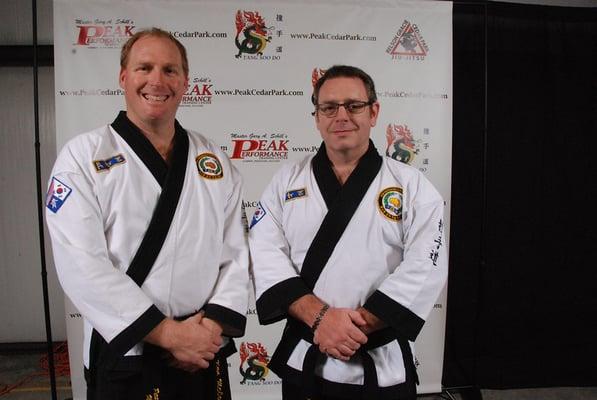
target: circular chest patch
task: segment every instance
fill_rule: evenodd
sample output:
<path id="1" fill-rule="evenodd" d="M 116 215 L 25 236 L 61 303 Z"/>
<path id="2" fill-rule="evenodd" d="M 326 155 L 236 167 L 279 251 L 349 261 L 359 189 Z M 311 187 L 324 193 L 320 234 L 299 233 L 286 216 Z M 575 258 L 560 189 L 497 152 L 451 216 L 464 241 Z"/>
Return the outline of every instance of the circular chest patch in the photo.
<path id="1" fill-rule="evenodd" d="M 402 188 L 396 187 L 390 187 L 385 189 L 379 194 L 378 201 L 378 207 L 381 213 L 386 217 L 394 221 L 401 221 L 402 217 L 402 195 L 403 191 Z"/>
<path id="2" fill-rule="evenodd" d="M 203 153 L 196 157 L 196 162 L 199 174 L 203 177 L 207 179 L 219 179 L 223 177 L 223 170 L 221 164 L 219 160 L 214 154 L 210 153 Z"/>

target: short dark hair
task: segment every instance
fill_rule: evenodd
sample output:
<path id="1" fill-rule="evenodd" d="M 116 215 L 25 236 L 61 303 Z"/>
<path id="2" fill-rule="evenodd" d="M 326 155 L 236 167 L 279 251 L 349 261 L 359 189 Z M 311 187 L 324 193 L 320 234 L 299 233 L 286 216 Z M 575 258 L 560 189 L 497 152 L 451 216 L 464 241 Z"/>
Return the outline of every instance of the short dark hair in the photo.
<path id="1" fill-rule="evenodd" d="M 319 92 L 322 86 L 327 80 L 340 77 L 357 78 L 361 80 L 365 86 L 369 102 L 373 102 L 377 101 L 377 97 L 373 80 L 369 75 L 359 68 L 353 66 L 341 65 L 334 65 L 326 71 L 320 79 L 316 82 L 311 99 L 313 105 L 317 105 L 318 103 Z"/>
<path id="2" fill-rule="evenodd" d="M 121 68 L 126 68 L 130 52 L 135 42 L 142 38 L 147 36 L 167 39 L 173 42 L 179 50 L 181 57 L 183 70 L 186 78 L 188 77 L 189 67 L 187 55 L 185 47 L 169 32 L 156 27 L 145 29 L 136 33 L 127 40 L 121 48 L 120 63 Z"/>

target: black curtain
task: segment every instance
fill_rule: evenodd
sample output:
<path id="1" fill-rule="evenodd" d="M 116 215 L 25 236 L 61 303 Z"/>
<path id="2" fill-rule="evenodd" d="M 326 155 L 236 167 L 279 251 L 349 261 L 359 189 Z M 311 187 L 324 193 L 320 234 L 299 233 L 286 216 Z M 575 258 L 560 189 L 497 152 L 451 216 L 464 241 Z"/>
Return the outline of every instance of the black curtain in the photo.
<path id="1" fill-rule="evenodd" d="M 597 386 L 597 239 L 595 211 L 597 168 L 595 164 L 597 125 L 597 8 L 548 7 L 487 2 L 454 4 L 454 124 L 451 251 L 444 374 L 444 387 L 512 388 L 562 386 Z"/>

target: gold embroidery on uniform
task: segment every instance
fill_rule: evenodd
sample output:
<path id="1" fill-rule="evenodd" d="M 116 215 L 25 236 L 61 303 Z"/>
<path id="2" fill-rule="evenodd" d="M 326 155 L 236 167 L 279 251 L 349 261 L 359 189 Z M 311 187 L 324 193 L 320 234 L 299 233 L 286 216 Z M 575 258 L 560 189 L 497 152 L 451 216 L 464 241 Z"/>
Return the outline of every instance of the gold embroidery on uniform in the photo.
<path id="1" fill-rule="evenodd" d="M 159 400 L 159 395 L 160 391 L 159 388 L 154 388 L 153 390 L 153 394 L 147 394 L 145 400 Z"/>
<path id="2" fill-rule="evenodd" d="M 221 377 L 221 370 L 220 359 L 218 358 L 215 363 L 216 377 L 216 399 L 219 400 L 223 399 L 224 395 L 223 384 L 223 380 Z"/>

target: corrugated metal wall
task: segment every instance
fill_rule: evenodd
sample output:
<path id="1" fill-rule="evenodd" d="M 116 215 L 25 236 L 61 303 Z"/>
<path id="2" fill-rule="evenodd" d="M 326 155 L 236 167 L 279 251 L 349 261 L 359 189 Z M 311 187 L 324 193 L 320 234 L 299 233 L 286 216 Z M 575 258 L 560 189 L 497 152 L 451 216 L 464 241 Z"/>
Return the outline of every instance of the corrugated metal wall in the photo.
<path id="1" fill-rule="evenodd" d="M 37 211 L 36 206 L 37 199 L 35 169 L 33 67 L 0 67 L 0 121 L 2 121 L 0 139 L 0 274 L 0 343 L 29 342 L 41 342 L 46 340 L 43 304 Z M 43 192 L 56 155 L 55 142 L 54 85 L 53 68 L 45 67 L 39 69 L 39 102 Z M 3 0 L 0 4 L 0 45 L 32 45 L 32 1 L 20 0 Z M 66 340 L 63 294 L 57 282 L 50 252 L 46 251 L 53 334 L 53 340 Z M 38 0 L 38 44 L 52 44 L 52 0 Z"/>

